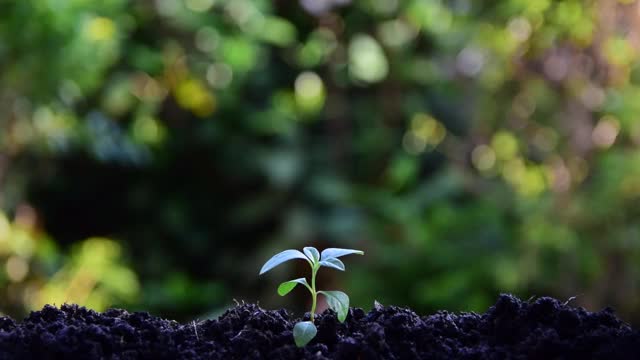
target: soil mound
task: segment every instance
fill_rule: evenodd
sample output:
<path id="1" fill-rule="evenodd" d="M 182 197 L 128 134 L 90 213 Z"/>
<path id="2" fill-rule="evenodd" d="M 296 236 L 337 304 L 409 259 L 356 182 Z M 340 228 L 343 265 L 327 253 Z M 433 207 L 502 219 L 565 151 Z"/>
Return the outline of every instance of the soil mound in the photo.
<path id="1" fill-rule="evenodd" d="M 495 304 L 483 314 L 467 313 L 456 314 L 443 311 L 422 318 L 409 309 L 392 306 L 377 306 L 366 314 L 362 309 L 352 308 L 345 323 L 339 323 L 331 310 L 317 316 L 318 335 L 303 349 L 295 347 L 291 331 L 296 321 L 284 310 L 264 310 L 253 304 L 240 305 L 225 312 L 219 319 L 183 324 L 142 313 L 113 309 L 100 313 L 75 305 L 64 305 L 60 308 L 47 305 L 40 311 L 33 312 L 19 324 L 7 317 L 0 317 L 0 359 L 380 359 L 638 359 L 640 355 L 640 333 L 619 320 L 610 308 L 594 313 L 564 304 L 552 298 L 541 298 L 527 303 L 509 295 L 501 295 Z"/>

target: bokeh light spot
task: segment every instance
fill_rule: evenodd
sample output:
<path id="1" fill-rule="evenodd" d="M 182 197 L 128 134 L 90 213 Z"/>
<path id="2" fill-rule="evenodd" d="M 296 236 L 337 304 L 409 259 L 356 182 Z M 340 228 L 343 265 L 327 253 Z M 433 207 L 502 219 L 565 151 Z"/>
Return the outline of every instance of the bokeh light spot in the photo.
<path id="1" fill-rule="evenodd" d="M 513 185 L 516 185 L 521 182 L 524 176 L 526 169 L 524 162 L 521 158 L 513 158 L 504 164 L 502 171 L 504 177 L 507 181 Z"/>
<path id="2" fill-rule="evenodd" d="M 499 160 L 509 160 L 514 158 L 518 152 L 518 142 L 511 132 L 503 131 L 498 131 L 493 137 L 491 144 Z"/>
<path id="3" fill-rule="evenodd" d="M 632 62 L 635 58 L 635 53 L 636 51 L 626 38 L 613 37 L 606 40 L 604 47 L 604 53 L 608 61 L 615 65 L 621 65 L 619 66 L 627 65 Z"/>
<path id="4" fill-rule="evenodd" d="M 103 41 L 111 39 L 114 35 L 116 31 L 116 26 L 114 22 L 110 19 L 105 17 L 95 17 L 87 23 L 85 30 L 88 38 L 94 41 Z"/>
<path id="5" fill-rule="evenodd" d="M 187 8 L 195 12 L 203 12 L 207 11 L 212 8 L 215 3 L 216 0 L 184 0 L 185 4 Z"/>
<path id="6" fill-rule="evenodd" d="M 551 80 L 556 81 L 562 81 L 567 75 L 569 71 L 570 64 L 568 59 L 564 56 L 558 55 L 551 55 L 544 61 L 543 68 L 545 73 Z"/>
<path id="7" fill-rule="evenodd" d="M 11 256 L 7 261 L 5 267 L 7 275 L 10 281 L 15 282 L 21 282 L 27 275 L 29 270 L 29 266 L 27 262 L 22 258 L 18 256 Z"/>
<path id="8" fill-rule="evenodd" d="M 209 53 L 215 51 L 219 44 L 220 37 L 217 31 L 214 28 L 206 26 L 208 27 L 203 27 L 196 32 L 195 37 L 195 43 L 197 48 L 204 52 Z"/>
<path id="9" fill-rule="evenodd" d="M 231 84 L 233 77 L 233 72 L 232 68 L 228 65 L 224 63 L 216 63 L 209 66 L 207 70 L 206 77 L 207 80 L 210 85 L 218 89 L 222 89 L 227 87 Z"/>
<path id="10" fill-rule="evenodd" d="M 416 31 L 410 26 L 404 22 L 398 19 L 392 20 L 382 23 L 378 28 L 378 33 L 383 44 L 384 44 L 390 47 L 402 47 L 411 41 L 416 35 Z"/>
<path id="11" fill-rule="evenodd" d="M 262 39 L 268 42 L 282 47 L 290 45 L 296 41 L 297 37 L 297 29 L 287 20 L 283 18 L 272 16 L 268 16 L 260 21 L 256 21 L 256 26 L 253 32 Z"/>
<path id="12" fill-rule="evenodd" d="M 156 7 L 159 13 L 165 16 L 170 16 L 174 15 L 180 11 L 181 6 L 179 0 L 155 0 Z"/>
<path id="13" fill-rule="evenodd" d="M 431 116 L 423 113 L 417 113 L 412 118 L 410 131 L 414 134 L 412 135 L 422 139 L 425 143 L 434 147 L 441 143 L 444 139 L 446 135 L 446 128 L 438 121 Z"/>
<path id="14" fill-rule="evenodd" d="M 611 116 L 604 116 L 596 125 L 592 132 L 592 137 L 593 143 L 597 146 L 601 148 L 607 148 L 611 147 L 614 143 L 618 135 L 620 129 L 620 125 L 618 120 Z"/>
<path id="15" fill-rule="evenodd" d="M 524 196 L 533 197 L 538 195 L 544 191 L 546 187 L 546 183 L 544 174 L 543 170 L 539 167 L 535 166 L 527 167 L 520 182 L 516 186 L 517 191 Z"/>
<path id="16" fill-rule="evenodd" d="M 141 143 L 144 143 L 150 145 L 156 145 L 162 142 L 165 134 L 165 130 L 158 121 L 154 118 L 150 116 L 139 116 L 133 124 L 133 133 L 134 139 Z"/>
<path id="17" fill-rule="evenodd" d="M 427 145 L 426 139 L 417 136 L 414 132 L 409 131 L 404 134 L 402 141 L 403 147 L 408 154 L 416 155 L 424 151 Z"/>
<path id="18" fill-rule="evenodd" d="M 517 17 L 510 20 L 508 24 L 508 28 L 514 38 L 520 42 L 523 42 L 527 40 L 531 34 L 532 29 L 531 25 L 527 19 L 522 17 Z"/>
<path id="19" fill-rule="evenodd" d="M 580 99 L 583 104 L 590 110 L 595 111 L 599 109 L 603 104 L 605 100 L 605 93 L 600 87 L 593 85 L 589 85 L 582 90 L 580 94 Z"/>
<path id="20" fill-rule="evenodd" d="M 371 83 L 379 82 L 385 78 L 388 72 L 388 62 L 382 49 L 375 39 L 368 35 L 360 34 L 353 38 L 349 46 L 349 74 L 356 80 Z"/>
<path id="21" fill-rule="evenodd" d="M 185 80 L 179 83 L 175 91 L 176 100 L 182 107 L 190 110 L 200 117 L 204 117 L 212 114 L 215 108 L 215 98 L 204 86 L 204 85 L 197 80 L 193 79 Z"/>
<path id="22" fill-rule="evenodd" d="M 298 105 L 303 111 L 310 112 L 314 112 L 320 109 L 324 103 L 325 93 L 324 85 L 322 80 L 315 72 L 302 72 L 296 79 L 294 84 L 295 98 Z"/>
<path id="23" fill-rule="evenodd" d="M 464 74 L 472 77 L 478 75 L 484 67 L 486 59 L 484 53 L 479 49 L 472 47 L 465 47 L 457 56 L 456 64 L 459 71 Z"/>
<path id="24" fill-rule="evenodd" d="M 496 157 L 495 153 L 492 148 L 486 145 L 478 145 L 472 152 L 471 157 L 473 165 L 479 170 L 483 172 L 489 171 L 494 168 L 496 161 Z"/>

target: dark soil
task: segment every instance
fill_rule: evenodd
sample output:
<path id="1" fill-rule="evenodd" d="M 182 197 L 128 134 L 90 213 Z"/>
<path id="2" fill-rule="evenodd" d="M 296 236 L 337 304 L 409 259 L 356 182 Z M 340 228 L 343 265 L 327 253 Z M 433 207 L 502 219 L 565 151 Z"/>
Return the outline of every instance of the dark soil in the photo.
<path id="1" fill-rule="evenodd" d="M 7 317 L 0 318 L 0 359 L 501 359 L 640 359 L 640 333 L 619 320 L 610 308 L 594 313 L 566 305 L 552 298 L 541 298 L 527 303 L 509 295 L 504 295 L 484 314 L 439 312 L 432 315 L 420 317 L 410 310 L 393 306 L 377 306 L 368 313 L 353 307 L 345 323 L 339 323 L 334 313 L 329 311 L 317 316 L 318 335 L 303 349 L 295 348 L 291 331 L 295 322 L 285 310 L 268 311 L 251 304 L 243 304 L 229 310 L 217 320 L 183 324 L 142 313 L 129 313 L 123 310 L 111 310 L 99 313 L 74 305 L 63 305 L 60 309 L 48 305 L 18 323 Z"/>

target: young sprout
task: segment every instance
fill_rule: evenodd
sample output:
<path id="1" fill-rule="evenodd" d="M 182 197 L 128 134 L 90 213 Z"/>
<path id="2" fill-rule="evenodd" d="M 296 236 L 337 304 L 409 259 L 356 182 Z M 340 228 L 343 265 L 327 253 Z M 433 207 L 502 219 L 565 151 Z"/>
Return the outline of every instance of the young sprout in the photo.
<path id="1" fill-rule="evenodd" d="M 260 271 L 261 275 L 284 262 L 294 259 L 302 259 L 307 261 L 311 267 L 311 284 L 303 277 L 281 283 L 278 287 L 277 291 L 280 296 L 284 296 L 294 289 L 299 284 L 305 286 L 311 294 L 312 298 L 312 304 L 310 314 L 310 321 L 305 321 L 296 323 L 293 330 L 294 341 L 298 347 L 303 347 L 313 339 L 318 332 L 314 324 L 314 318 L 317 302 L 317 295 L 322 294 L 326 297 L 329 307 L 336 312 L 339 321 L 344 322 L 347 316 L 349 307 L 349 298 L 344 292 L 338 291 L 316 291 L 316 275 L 320 267 L 322 266 L 344 271 L 345 267 L 342 261 L 338 259 L 339 257 L 352 254 L 364 255 L 363 251 L 358 250 L 335 248 L 327 248 L 320 254 L 316 248 L 312 247 L 305 247 L 302 252 L 295 250 L 285 250 L 275 255 L 265 263 Z"/>

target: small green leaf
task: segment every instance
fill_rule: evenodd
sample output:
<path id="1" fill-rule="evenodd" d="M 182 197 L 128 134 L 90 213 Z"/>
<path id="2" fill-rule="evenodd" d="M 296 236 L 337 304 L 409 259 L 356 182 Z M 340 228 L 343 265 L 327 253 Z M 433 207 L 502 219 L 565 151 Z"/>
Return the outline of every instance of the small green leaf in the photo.
<path id="1" fill-rule="evenodd" d="M 343 262 L 340 260 L 336 258 L 329 258 L 324 260 L 323 260 L 318 263 L 322 266 L 328 267 L 343 271 L 345 270 L 345 266 Z"/>
<path id="2" fill-rule="evenodd" d="M 299 322 L 295 324 L 293 331 L 294 340 L 297 347 L 303 347 L 307 344 L 316 336 L 317 330 L 314 324 L 310 321 L 306 321 L 302 322 Z"/>
<path id="3" fill-rule="evenodd" d="M 359 250 L 348 249 L 336 248 L 328 248 L 324 250 L 323 250 L 321 254 L 321 260 L 326 260 L 329 258 L 336 258 L 347 255 L 353 254 L 364 255 L 364 252 Z"/>
<path id="4" fill-rule="evenodd" d="M 284 296 L 294 289 L 295 288 L 297 284 L 301 284 L 310 289 L 310 287 L 307 282 L 305 278 L 299 278 L 297 279 L 296 279 L 281 283 L 278 288 L 277 291 L 280 296 Z"/>
<path id="5" fill-rule="evenodd" d="M 319 261 L 320 257 L 320 255 L 317 249 L 313 247 L 304 247 L 303 250 L 304 254 L 311 260 L 313 264 L 315 264 Z"/>
<path id="6" fill-rule="evenodd" d="M 338 291 L 318 291 L 326 296 L 329 307 L 337 313 L 338 319 L 341 323 L 345 321 L 348 313 L 349 305 L 349 298 L 344 292 Z"/>
<path id="7" fill-rule="evenodd" d="M 260 275 L 268 271 L 286 261 L 298 258 L 303 259 L 309 261 L 307 257 L 301 252 L 297 250 L 285 250 L 275 255 L 271 258 L 265 263 L 260 271 Z"/>

